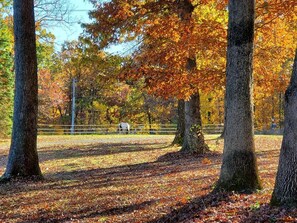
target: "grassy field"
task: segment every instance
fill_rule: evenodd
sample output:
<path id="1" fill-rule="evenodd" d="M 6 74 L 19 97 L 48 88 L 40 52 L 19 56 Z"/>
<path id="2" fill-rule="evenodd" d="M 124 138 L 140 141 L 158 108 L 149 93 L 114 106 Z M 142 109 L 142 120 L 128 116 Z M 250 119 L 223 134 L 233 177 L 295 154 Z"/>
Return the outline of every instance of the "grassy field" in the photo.
<path id="1" fill-rule="evenodd" d="M 213 152 L 203 156 L 183 156 L 178 153 L 179 148 L 170 145 L 174 136 L 150 136 L 145 135 L 135 136 L 127 135 L 110 136 L 43 136 L 38 139 L 38 148 L 40 160 L 40 164 L 45 180 L 38 182 L 14 182 L 0 185 L 0 222 L 130 222 L 258 222 L 297 222 L 297 209 L 288 210 L 268 206 L 273 187 L 281 141 L 281 136 L 256 136 L 256 148 L 260 175 L 264 188 L 253 195 L 212 193 L 214 185 L 218 178 L 221 163 L 223 140 L 216 140 L 216 136 L 208 136 L 207 141 Z M 9 145 L 9 140 L 1 140 L 0 145 L 0 174 L 4 173 Z"/>

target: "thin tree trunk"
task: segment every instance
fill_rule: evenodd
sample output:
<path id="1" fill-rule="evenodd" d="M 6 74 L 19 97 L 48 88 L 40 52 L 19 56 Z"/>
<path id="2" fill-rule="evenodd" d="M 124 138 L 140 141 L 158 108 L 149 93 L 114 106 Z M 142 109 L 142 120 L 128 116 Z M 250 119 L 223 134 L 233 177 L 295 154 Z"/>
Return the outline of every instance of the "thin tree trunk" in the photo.
<path id="1" fill-rule="evenodd" d="M 177 131 L 175 135 L 175 137 L 172 143 L 174 145 L 182 145 L 183 143 L 185 128 L 185 113 L 184 115 L 185 101 L 183 99 L 179 99 L 181 100 L 178 100 L 178 116 Z"/>
<path id="2" fill-rule="evenodd" d="M 228 11 L 229 9 L 228 37 L 227 60 L 226 96 L 225 106 L 226 118 L 225 126 L 223 161 L 219 180 L 216 189 L 223 189 L 229 191 L 245 192 L 250 192 L 260 188 L 260 182 L 258 176 L 258 171 L 255 154 L 254 141 L 252 98 L 252 72 L 253 50 L 254 28 L 254 20 L 255 4 L 254 0 L 229 0 Z"/>
<path id="3" fill-rule="evenodd" d="M 209 149 L 204 140 L 204 136 L 202 132 L 202 126 L 200 110 L 200 99 L 198 91 L 196 94 L 192 95 L 189 101 L 185 101 L 185 128 L 184 139 L 182 147 L 181 152 L 192 153 L 196 153 L 201 154 L 205 153 L 210 150 Z"/>
<path id="4" fill-rule="evenodd" d="M 35 30 L 34 11 L 33 0 L 14 0 L 13 2 L 15 47 L 15 90 L 14 107 L 13 128 L 11 144 L 6 170 L 1 180 L 8 180 L 17 177 L 41 178 L 42 177 L 39 165 L 37 150 L 37 124 L 38 98 L 37 67 L 36 49 Z"/>
<path id="5" fill-rule="evenodd" d="M 226 123 L 225 125 L 226 121 L 226 114 L 224 114 L 224 123 L 223 130 L 220 136 L 219 135 L 219 139 L 224 139 L 225 132 L 226 128 Z"/>
<path id="6" fill-rule="evenodd" d="M 149 133 L 152 134 L 153 133 L 152 126 L 152 119 L 150 109 L 148 106 L 146 112 L 147 114 L 149 126 Z"/>
<path id="7" fill-rule="evenodd" d="M 296 114 L 297 108 L 297 50 L 296 48 L 294 64 L 291 80 L 285 94 L 285 111 L 284 134 L 281 149 L 278 168 L 275 185 L 271 201 L 271 205 L 281 205 L 292 206 L 297 207 L 297 161 L 296 163 L 297 157 L 297 112 Z"/>

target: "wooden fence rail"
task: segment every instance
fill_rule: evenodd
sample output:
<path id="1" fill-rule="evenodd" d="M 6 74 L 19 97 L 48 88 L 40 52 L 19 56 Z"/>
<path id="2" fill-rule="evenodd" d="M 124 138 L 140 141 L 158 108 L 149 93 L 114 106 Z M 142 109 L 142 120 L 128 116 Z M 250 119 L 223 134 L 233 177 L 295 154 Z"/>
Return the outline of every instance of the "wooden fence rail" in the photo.
<path id="1" fill-rule="evenodd" d="M 176 124 L 154 124 L 150 127 L 144 124 L 131 124 L 130 130 L 129 134 L 167 134 L 172 135 L 176 133 L 177 128 Z M 118 125 L 76 125 L 74 129 L 74 133 L 73 134 L 77 135 L 90 134 L 94 135 L 99 134 L 97 135 L 116 134 L 125 134 L 118 132 Z M 38 125 L 38 135 L 71 135 L 71 125 L 59 125 L 43 124 Z M 203 132 L 207 134 L 221 134 L 223 130 L 223 125 L 219 124 L 220 125 L 207 125 L 203 126 Z"/>

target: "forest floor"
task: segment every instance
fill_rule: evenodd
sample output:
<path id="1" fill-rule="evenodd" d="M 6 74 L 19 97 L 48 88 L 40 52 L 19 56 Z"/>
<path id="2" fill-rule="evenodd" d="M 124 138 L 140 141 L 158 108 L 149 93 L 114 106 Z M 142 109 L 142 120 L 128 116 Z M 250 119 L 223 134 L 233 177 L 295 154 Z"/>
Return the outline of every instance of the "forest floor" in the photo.
<path id="1" fill-rule="evenodd" d="M 133 136 L 129 135 L 110 136 L 43 136 L 38 139 L 38 149 L 41 167 L 45 180 L 38 182 L 15 181 L 0 185 L 0 222 L 114 222 L 148 222 L 152 223 L 161 222 L 253 222 L 297 222 L 297 209 L 288 209 L 271 207 L 269 203 L 274 184 L 280 146 L 282 137 L 278 136 L 256 136 L 256 149 L 260 176 L 264 188 L 253 194 L 217 193 L 212 192 L 219 175 L 223 145 L 223 140 L 216 140 L 216 136 L 207 136 L 207 142 L 211 148 L 212 152 L 202 156 L 183 156 L 178 153 L 179 147 L 170 146 L 173 136 Z M 9 141 L 1 140 L 0 145 L 0 174 L 3 174 L 6 165 Z"/>

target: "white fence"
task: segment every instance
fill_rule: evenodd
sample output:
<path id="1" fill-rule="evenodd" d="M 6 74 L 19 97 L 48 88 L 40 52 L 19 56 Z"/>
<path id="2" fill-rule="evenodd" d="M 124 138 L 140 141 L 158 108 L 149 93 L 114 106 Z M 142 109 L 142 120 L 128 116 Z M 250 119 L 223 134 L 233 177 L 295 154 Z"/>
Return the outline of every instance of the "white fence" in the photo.
<path id="1" fill-rule="evenodd" d="M 175 134 L 177 128 L 176 124 L 152 124 L 151 126 L 143 124 L 131 124 L 130 130 L 130 134 Z M 100 135 L 113 134 L 119 134 L 118 129 L 118 125 L 113 124 L 111 125 L 105 124 L 107 125 L 75 125 L 73 134 L 79 135 L 88 134 L 96 134 Z M 38 135 L 67 135 L 71 134 L 71 125 L 60 125 L 42 124 L 38 124 Z M 223 130 L 223 125 L 204 125 L 203 128 L 203 132 L 210 134 L 220 134 Z"/>

